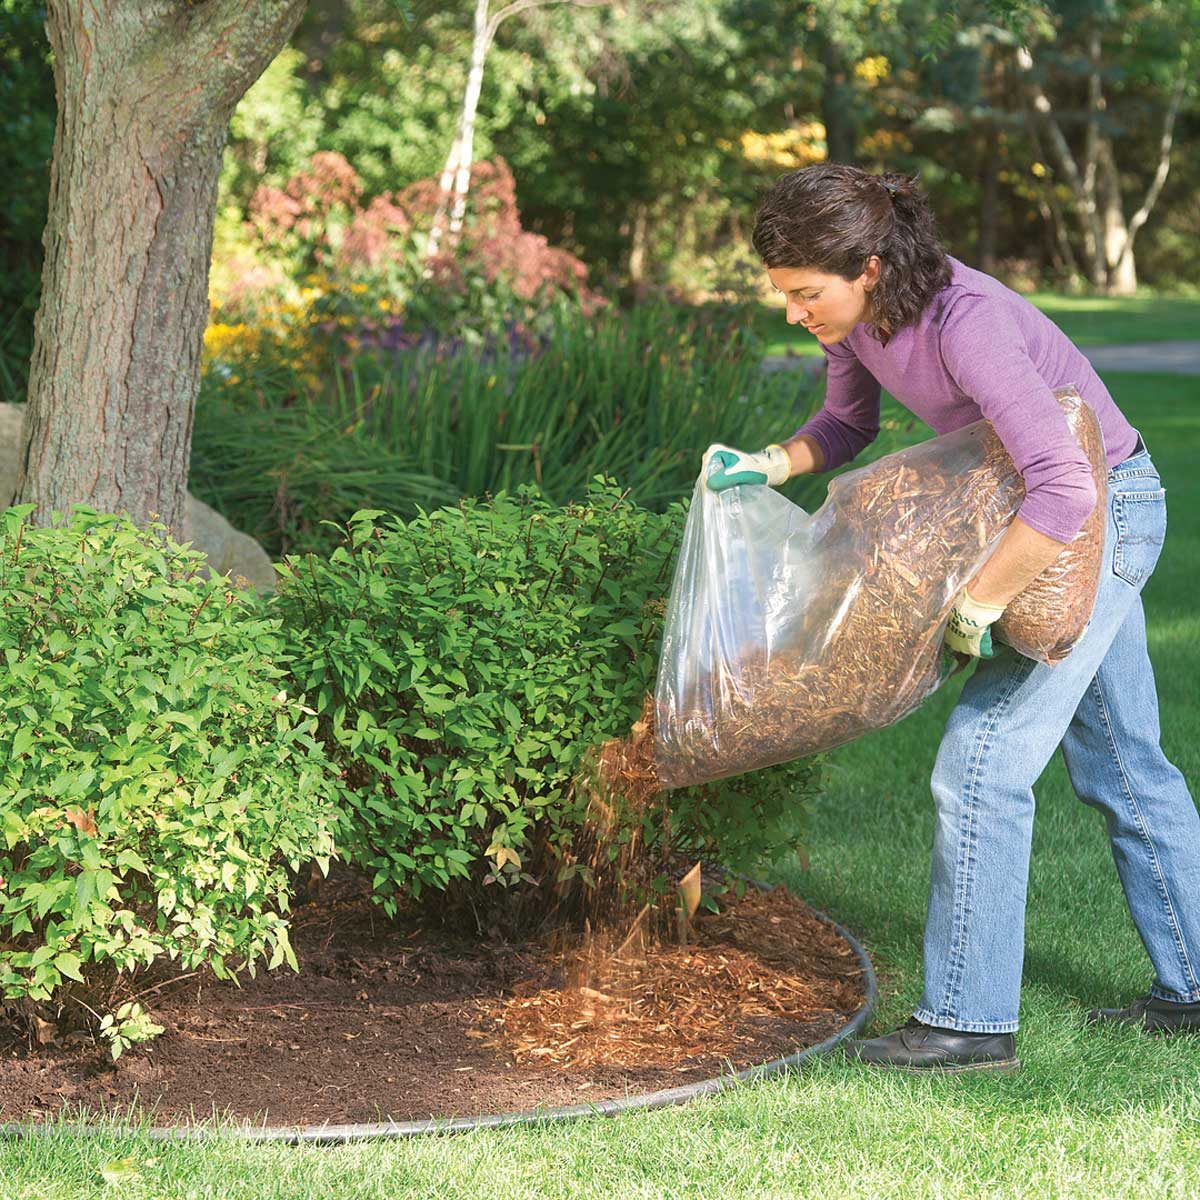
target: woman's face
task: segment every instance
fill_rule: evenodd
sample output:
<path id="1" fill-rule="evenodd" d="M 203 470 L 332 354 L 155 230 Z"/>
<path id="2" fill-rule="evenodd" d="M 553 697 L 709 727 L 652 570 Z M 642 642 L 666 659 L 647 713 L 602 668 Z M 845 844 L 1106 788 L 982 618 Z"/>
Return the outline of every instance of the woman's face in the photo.
<path id="1" fill-rule="evenodd" d="M 802 324 L 824 344 L 838 343 L 858 324 L 870 317 L 869 293 L 879 279 L 880 259 L 872 254 L 863 273 L 856 279 L 848 281 L 839 276 L 804 267 L 768 269 L 768 274 L 773 286 L 784 295 L 786 302 L 786 319 L 789 324 Z"/>

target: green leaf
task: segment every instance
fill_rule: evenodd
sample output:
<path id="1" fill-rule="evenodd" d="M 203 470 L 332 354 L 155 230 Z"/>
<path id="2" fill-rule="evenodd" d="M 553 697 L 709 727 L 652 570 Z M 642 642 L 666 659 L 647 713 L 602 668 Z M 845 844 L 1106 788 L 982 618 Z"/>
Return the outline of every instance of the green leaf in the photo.
<path id="1" fill-rule="evenodd" d="M 81 970 L 81 960 L 78 955 L 70 952 L 62 952 L 55 956 L 53 961 L 56 969 L 62 974 L 78 982 L 84 982 Z"/>
<path id="2" fill-rule="evenodd" d="M 603 632 L 614 636 L 623 637 L 630 637 L 636 635 L 638 628 L 636 624 L 630 620 L 621 620 L 610 624 L 604 627 Z"/>

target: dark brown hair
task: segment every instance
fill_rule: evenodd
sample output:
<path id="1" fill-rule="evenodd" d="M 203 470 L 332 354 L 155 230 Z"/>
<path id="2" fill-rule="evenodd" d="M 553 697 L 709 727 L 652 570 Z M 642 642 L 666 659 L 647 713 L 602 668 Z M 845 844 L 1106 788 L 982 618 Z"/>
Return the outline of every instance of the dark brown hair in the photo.
<path id="1" fill-rule="evenodd" d="M 755 250 L 767 268 L 805 268 L 838 275 L 850 282 L 862 274 L 872 253 L 880 258 L 880 278 L 870 293 L 871 335 L 882 341 L 904 326 L 915 322 L 934 295 L 950 283 L 951 267 L 937 234 L 934 213 L 915 179 L 898 173 L 872 174 L 850 165 L 823 162 L 781 176 L 767 193 L 759 209 L 752 239 Z"/>

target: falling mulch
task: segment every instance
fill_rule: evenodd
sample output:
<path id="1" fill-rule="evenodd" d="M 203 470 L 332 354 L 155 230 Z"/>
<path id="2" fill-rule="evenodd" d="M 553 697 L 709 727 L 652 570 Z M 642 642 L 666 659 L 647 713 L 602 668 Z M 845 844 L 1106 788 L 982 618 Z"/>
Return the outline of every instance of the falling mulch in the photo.
<path id="1" fill-rule="evenodd" d="M 219 1114 L 276 1125 L 367 1122 L 492 1114 L 610 1099 L 686 1084 L 794 1053 L 834 1034 L 866 999 L 861 967 L 849 944 L 782 886 L 765 893 L 750 888 L 739 902 L 711 871 L 701 878 L 721 911 L 696 913 L 686 943 L 644 947 L 636 926 L 621 944 L 551 949 L 549 943 L 490 944 L 422 926 L 414 912 L 389 920 L 372 904 L 365 881 L 337 871 L 293 914 L 293 942 L 301 968 L 241 976 L 241 986 L 198 977 L 183 979 L 142 1000 L 166 1032 L 114 1062 L 85 1035 L 65 1035 L 66 1043 L 31 1048 L 15 1026 L 0 1026 L 0 1120 L 40 1122 L 62 1108 L 149 1112 L 157 1125 L 185 1123 Z"/>

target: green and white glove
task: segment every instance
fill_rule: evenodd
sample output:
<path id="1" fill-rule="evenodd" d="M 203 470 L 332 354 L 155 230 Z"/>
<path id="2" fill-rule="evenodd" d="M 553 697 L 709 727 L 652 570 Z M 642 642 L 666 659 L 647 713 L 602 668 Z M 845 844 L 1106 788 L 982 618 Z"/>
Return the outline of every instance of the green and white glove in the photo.
<path id="1" fill-rule="evenodd" d="M 965 587 L 958 597 L 952 610 L 944 637 L 944 642 L 952 651 L 973 657 L 992 658 L 994 653 L 990 628 L 1002 615 L 1006 607 L 980 603 L 972 598 Z"/>
<path id="2" fill-rule="evenodd" d="M 787 452 L 780 444 L 773 444 L 758 452 L 748 453 L 719 444 L 713 444 L 706 450 L 701 468 L 707 470 L 711 461 L 715 460 L 721 468 L 707 475 L 706 480 L 708 487 L 715 491 L 721 491 L 730 487 L 745 484 L 778 486 L 790 477 L 791 467 Z"/>

